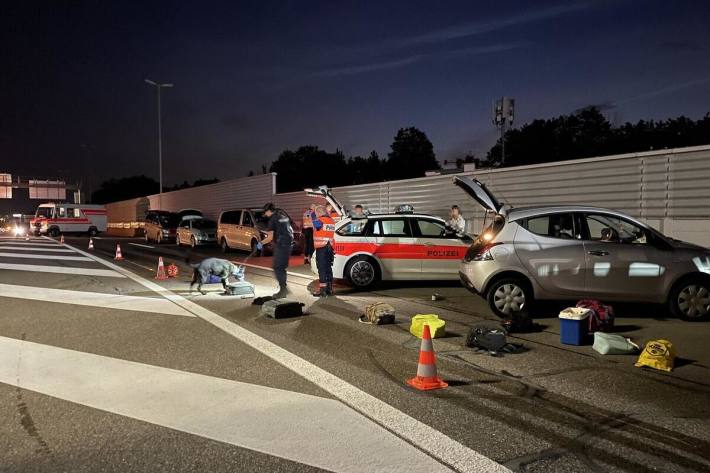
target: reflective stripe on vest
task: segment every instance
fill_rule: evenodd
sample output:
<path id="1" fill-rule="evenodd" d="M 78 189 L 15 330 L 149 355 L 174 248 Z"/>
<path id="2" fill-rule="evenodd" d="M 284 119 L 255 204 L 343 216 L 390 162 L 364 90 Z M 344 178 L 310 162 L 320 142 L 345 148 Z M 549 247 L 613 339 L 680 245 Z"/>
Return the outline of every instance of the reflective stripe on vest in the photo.
<path id="1" fill-rule="evenodd" d="M 314 234 L 313 239 L 315 248 L 320 248 L 325 247 L 328 243 L 332 243 L 333 241 L 335 229 L 335 224 L 334 220 L 330 217 L 326 216 L 322 216 L 318 218 L 323 224 L 320 230 L 314 229 Z"/>

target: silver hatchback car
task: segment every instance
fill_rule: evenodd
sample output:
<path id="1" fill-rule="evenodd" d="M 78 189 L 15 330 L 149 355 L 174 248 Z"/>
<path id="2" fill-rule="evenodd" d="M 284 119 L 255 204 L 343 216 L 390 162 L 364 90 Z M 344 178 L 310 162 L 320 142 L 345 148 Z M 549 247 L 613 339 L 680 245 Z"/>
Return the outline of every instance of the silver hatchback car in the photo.
<path id="1" fill-rule="evenodd" d="M 502 317 L 510 317 L 526 310 L 534 300 L 570 300 L 593 298 L 610 301 L 665 303 L 673 315 L 688 320 L 699 320 L 710 316 L 710 249 L 670 238 L 632 217 L 610 209 L 572 205 L 510 209 L 503 205 L 477 180 L 458 176 L 453 181 L 493 214 L 491 222 L 473 242 L 460 266 L 460 278 L 466 288 L 486 298 L 492 311 Z"/>

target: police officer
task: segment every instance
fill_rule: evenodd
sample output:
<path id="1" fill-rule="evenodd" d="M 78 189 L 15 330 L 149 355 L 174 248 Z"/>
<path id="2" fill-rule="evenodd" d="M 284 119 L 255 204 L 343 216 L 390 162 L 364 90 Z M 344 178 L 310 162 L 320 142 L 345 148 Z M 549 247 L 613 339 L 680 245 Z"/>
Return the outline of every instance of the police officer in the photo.
<path id="1" fill-rule="evenodd" d="M 272 297 L 277 298 L 285 298 L 289 293 L 287 286 L 287 276 L 286 269 L 288 266 L 293 240 L 293 231 L 289 216 L 281 210 L 276 208 L 273 203 L 267 203 L 263 208 L 264 214 L 269 220 L 266 233 L 266 237 L 257 244 L 257 247 L 260 251 L 264 245 L 274 241 L 272 266 L 279 285 L 279 291 Z"/>
<path id="2" fill-rule="evenodd" d="M 319 277 L 319 288 L 318 292 L 313 293 L 314 296 L 321 297 L 332 295 L 332 286 L 333 278 L 332 267 L 334 259 L 334 254 L 333 243 L 335 228 L 335 221 L 322 206 L 317 206 L 316 211 L 311 214 L 314 230 L 314 245 L 316 249 L 316 261 Z"/>
<path id="3" fill-rule="evenodd" d="M 311 257 L 314 250 L 313 241 L 313 225 L 311 217 L 311 213 L 315 210 L 315 204 L 311 204 L 309 209 L 306 209 L 303 214 L 302 221 L 302 228 L 305 241 L 304 258 L 304 264 L 310 264 Z"/>
<path id="4" fill-rule="evenodd" d="M 334 219 L 338 219 L 340 216 L 338 212 L 334 210 L 333 206 L 331 204 L 327 204 L 325 210 L 327 215 Z"/>

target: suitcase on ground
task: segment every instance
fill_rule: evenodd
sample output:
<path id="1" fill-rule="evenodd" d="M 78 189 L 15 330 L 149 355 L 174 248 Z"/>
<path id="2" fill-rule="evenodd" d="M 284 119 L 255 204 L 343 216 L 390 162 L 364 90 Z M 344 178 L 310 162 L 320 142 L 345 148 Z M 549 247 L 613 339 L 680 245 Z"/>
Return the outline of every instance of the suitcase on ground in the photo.
<path id="1" fill-rule="evenodd" d="M 263 303 L 261 311 L 262 315 L 276 319 L 281 319 L 285 318 L 298 317 L 303 315 L 303 308 L 304 304 L 296 301 L 285 299 L 273 299 L 275 300 L 270 300 Z"/>
<path id="2" fill-rule="evenodd" d="M 254 297 L 254 287 L 251 283 L 244 281 L 238 281 L 233 283 L 228 283 L 225 292 L 227 295 L 236 296 L 239 298 L 247 298 Z"/>

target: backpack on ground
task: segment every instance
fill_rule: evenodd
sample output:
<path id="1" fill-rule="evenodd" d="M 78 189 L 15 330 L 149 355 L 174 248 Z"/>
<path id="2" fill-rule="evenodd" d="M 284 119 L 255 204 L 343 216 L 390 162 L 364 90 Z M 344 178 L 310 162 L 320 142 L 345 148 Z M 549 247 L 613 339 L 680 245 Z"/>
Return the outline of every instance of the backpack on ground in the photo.
<path id="1" fill-rule="evenodd" d="M 599 331 L 604 332 L 610 331 L 614 325 L 614 310 L 612 306 L 604 304 L 597 300 L 588 299 L 586 300 L 580 300 L 576 305 L 576 307 L 590 309 L 592 312 L 589 317 L 589 332 L 591 333 Z"/>
<path id="2" fill-rule="evenodd" d="M 391 324 L 395 322 L 395 311 L 394 307 L 387 303 L 381 302 L 366 305 L 364 315 L 360 315 L 359 322 L 376 325 Z"/>
<path id="3" fill-rule="evenodd" d="M 279 319 L 302 316 L 303 314 L 302 308 L 304 307 L 304 303 L 286 299 L 273 299 L 264 302 L 261 309 L 261 314 L 274 319 Z"/>
<path id="4" fill-rule="evenodd" d="M 487 351 L 492 354 L 496 354 L 508 345 L 506 333 L 505 329 L 499 325 L 483 324 L 473 325 L 468 334 L 466 341 L 466 346 Z"/>

